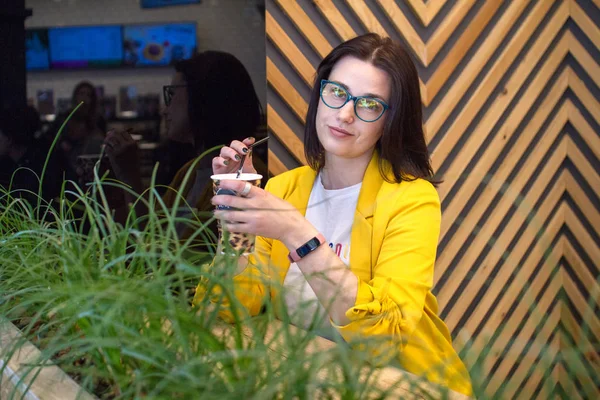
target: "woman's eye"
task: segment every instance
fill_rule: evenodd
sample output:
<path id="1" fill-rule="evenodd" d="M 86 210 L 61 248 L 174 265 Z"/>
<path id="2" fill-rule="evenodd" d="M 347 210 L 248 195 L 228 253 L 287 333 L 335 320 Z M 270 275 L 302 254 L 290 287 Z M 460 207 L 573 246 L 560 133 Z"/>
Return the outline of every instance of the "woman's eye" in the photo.
<path id="1" fill-rule="evenodd" d="M 370 110 L 377 110 L 381 107 L 380 103 L 376 101 L 373 99 L 367 99 L 363 98 L 360 102 L 360 107 Z"/>
<path id="2" fill-rule="evenodd" d="M 335 96 L 338 97 L 345 97 L 346 95 L 346 91 L 338 87 L 334 87 L 332 91 Z"/>

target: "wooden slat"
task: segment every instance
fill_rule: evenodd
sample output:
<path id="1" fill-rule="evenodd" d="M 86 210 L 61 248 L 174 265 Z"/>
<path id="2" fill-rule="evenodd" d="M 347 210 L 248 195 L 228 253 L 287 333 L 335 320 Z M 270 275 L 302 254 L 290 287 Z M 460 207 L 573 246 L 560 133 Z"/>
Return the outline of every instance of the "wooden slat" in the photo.
<path id="1" fill-rule="evenodd" d="M 287 169 L 285 166 L 273 152 L 270 148 L 268 151 L 268 166 L 269 172 L 273 174 L 274 176 L 278 175 L 287 171 Z"/>
<path id="2" fill-rule="evenodd" d="M 425 61 L 427 66 L 433 61 L 441 49 L 466 16 L 475 3 L 475 0 L 458 0 L 450 11 L 427 42 L 426 47 L 426 56 Z"/>
<path id="3" fill-rule="evenodd" d="M 307 164 L 304 152 L 303 143 L 287 125 L 275 110 L 269 104 L 267 108 L 268 122 L 268 127 L 277 137 L 282 144 L 293 154 L 296 159 L 303 164 Z"/>
<path id="4" fill-rule="evenodd" d="M 268 56 L 266 61 L 267 71 L 267 80 L 278 93 L 283 97 L 285 101 L 300 120 L 304 123 L 306 117 L 308 106 L 302 97 L 285 77 Z"/>
<path id="5" fill-rule="evenodd" d="M 325 57 L 332 49 L 332 47 L 316 26 L 296 1 L 283 0 L 277 0 L 278 4 L 289 17 L 304 36 L 321 57 Z"/>
<path id="6" fill-rule="evenodd" d="M 588 349 L 591 351 L 596 351 L 595 346 L 590 343 L 585 336 L 581 336 L 573 348 L 571 343 L 563 345 L 563 362 L 571 367 L 571 369 L 577 371 L 576 378 L 581 384 L 586 397 L 590 399 L 596 398 L 597 390 L 594 380 L 600 372 L 596 367 L 596 374 L 590 375 L 589 371 L 582 362 L 583 350 Z M 578 324 L 574 319 L 569 309 L 565 306 L 562 307 L 561 318 L 563 326 L 574 338 L 577 338 Z M 569 279 L 567 275 L 566 279 Z"/>
<path id="7" fill-rule="evenodd" d="M 426 84 L 427 88 L 428 102 L 424 103 L 427 107 L 437 95 L 444 84 L 462 60 L 493 16 L 501 4 L 501 2 L 493 1 L 486 1 L 472 21 L 441 63 Z M 482 47 L 473 58 L 483 63 L 489 58 L 489 49 Z M 497 38 L 497 44 L 505 37 L 499 31 L 498 34 L 492 34 L 490 38 Z M 499 29 L 504 29 L 502 24 Z M 520 4 L 523 2 L 516 2 L 515 3 Z"/>
<path id="8" fill-rule="evenodd" d="M 598 87 L 600 87 L 600 66 L 597 61 L 583 46 L 579 41 L 572 37 L 570 45 L 570 51 L 571 53 Z"/>
<path id="9" fill-rule="evenodd" d="M 387 31 L 383 27 L 379 21 L 371 11 L 365 2 L 361 0 L 346 0 L 349 5 L 352 9 L 355 14 L 359 19 L 364 27 L 370 31 L 378 34 L 384 37 L 388 37 L 389 35 Z"/>
<path id="10" fill-rule="evenodd" d="M 571 400 L 585 400 L 581 396 L 573 381 L 569 375 L 568 371 L 564 367 L 561 363 L 560 365 L 557 365 L 558 377 L 560 383 L 565 391 L 565 392 L 569 394 Z"/>
<path id="11" fill-rule="evenodd" d="M 600 28 L 592 20 L 581 8 L 576 1 L 570 0 L 569 3 L 570 11 L 569 9 L 569 14 L 571 18 L 581 29 L 595 46 L 597 50 L 600 50 Z M 600 3 L 600 0 L 593 0 L 596 1 Z M 600 5 L 597 6 L 600 8 Z"/>
<path id="12" fill-rule="evenodd" d="M 406 17 L 395 3 L 395 2 L 387 0 L 377 0 L 379 4 L 393 24 L 398 32 L 402 35 L 412 50 L 417 56 L 423 65 L 428 65 L 426 54 L 425 45 Z"/>
<path id="13" fill-rule="evenodd" d="M 482 180 L 489 181 L 482 193 L 476 207 L 472 208 L 468 216 L 462 221 L 448 243 L 447 247 L 457 246 L 469 236 L 471 229 L 467 228 L 475 226 L 486 210 L 489 203 L 501 189 L 511 171 L 516 160 L 506 160 L 494 176 L 488 176 L 489 166 L 481 168 L 476 167 L 477 175 L 473 174 L 468 177 L 466 182 L 450 204 L 443 212 L 447 215 L 456 215 L 468 200 L 467 194 L 471 195 Z M 550 106 L 556 103 L 566 88 L 567 75 L 563 73 L 561 77 L 556 83 L 544 101 L 546 105 Z M 538 131 L 540 126 L 548 116 L 550 109 L 540 107 L 532 120 L 531 129 L 525 131 L 531 133 L 518 141 L 527 143 L 526 137 L 530 138 Z M 442 252 L 438 258 L 436 265 L 437 269 L 435 282 L 448 267 L 453 258 L 453 254 L 449 252 Z M 459 283 L 462 275 L 457 275 L 455 270 L 450 285 L 445 285 L 438 294 L 442 297 L 444 292 L 452 293 L 455 285 Z M 519 185 L 525 185 L 526 181 L 523 181 L 517 177 L 514 189 L 506 193 L 506 195 L 513 195 L 520 192 Z M 508 211 L 510 205 L 506 204 L 506 209 L 501 208 L 496 213 L 497 217 L 492 219 L 487 226 L 491 227 L 493 223 L 504 216 L 503 212 Z M 440 237 L 444 237 L 449 230 L 450 224 L 447 219 L 443 217 Z M 493 150 L 498 154 L 503 144 L 499 143 L 504 135 L 501 137 L 497 136 L 498 140 L 488 148 Z M 524 176 L 533 173 L 533 168 L 537 164 L 529 163 L 524 166 Z M 560 134 L 558 127 L 553 127 L 547 140 L 552 140 Z M 469 270 L 470 265 L 461 264 L 461 269 L 465 272 Z M 486 159 L 484 154 L 480 163 L 489 164 L 490 160 Z M 523 99 L 529 103 L 535 100 L 524 95 Z M 565 110 L 562 116 L 566 121 L 569 113 Z M 517 115 L 517 122 L 522 121 L 522 115 Z M 513 132 L 505 132 L 507 139 Z M 481 239 L 486 240 L 482 235 Z M 519 109 L 515 107 L 515 112 Z"/>
<path id="14" fill-rule="evenodd" d="M 424 26 L 428 26 L 430 22 L 428 9 L 426 4 L 421 0 L 406 0 L 412 9 L 415 14 L 419 19 Z"/>
<path id="15" fill-rule="evenodd" d="M 584 297 L 568 274 L 563 277 L 563 286 L 566 292 L 569 296 L 573 304 L 580 314 L 586 323 L 588 328 L 586 335 L 578 322 L 571 323 L 571 331 L 573 336 L 577 343 L 582 343 L 583 337 L 591 335 L 594 339 L 596 344 L 600 344 L 600 322 L 596 314 L 590 306 L 590 301 L 593 306 L 598 306 L 598 283 L 594 277 L 591 282 L 595 287 L 590 293 L 592 297 L 591 299 Z M 565 239 L 564 244 L 564 257 L 574 269 L 579 269 L 576 272 L 579 279 L 583 271 L 587 269 L 569 241 Z M 593 345 L 587 344 L 586 351 L 594 351 Z M 589 288 L 590 282 L 582 282 Z"/>
<path id="16" fill-rule="evenodd" d="M 523 381 L 528 370 L 536 364 L 535 360 L 541 353 L 553 359 L 559 349 L 548 349 L 548 338 L 555 331 L 560 320 L 560 307 L 556 306 L 538 334 L 534 339 L 536 344 L 530 347 L 525 353 L 517 370 L 509 380 L 502 379 L 507 375 L 521 355 L 534 332 L 540 325 L 543 316 L 548 315 L 548 309 L 550 305 L 558 295 L 562 286 L 562 281 L 560 274 L 556 274 L 538 303 L 534 303 L 534 293 L 524 298 L 523 309 L 528 309 L 530 305 L 534 305 L 532 315 L 528 317 L 525 325 L 518 335 L 511 337 L 514 342 L 497 369 L 492 376 L 500 379 L 492 379 L 486 389 L 487 393 L 495 393 L 504 382 L 506 390 L 501 396 L 508 399 L 513 398 L 514 393 Z M 489 358 L 484 365 L 484 370 L 488 371 L 492 364 L 487 362 L 494 360 Z M 506 346 L 506 342 L 497 341 L 499 346 Z M 552 270 L 555 266 L 548 266 L 547 270 Z"/>
<path id="17" fill-rule="evenodd" d="M 502 323 L 504 317 L 523 288 L 523 283 L 529 280 L 533 271 L 533 267 L 546 257 L 551 266 L 557 264 L 563 249 L 557 246 L 550 255 L 546 254 L 546 247 L 560 231 L 564 223 L 564 211 L 561 207 L 549 223 L 544 232 L 540 232 L 539 226 L 531 224 L 526 227 L 521 239 L 512 251 L 508 254 L 504 264 L 505 268 L 500 271 L 498 279 L 502 284 L 494 285 L 485 293 L 483 298 L 478 302 L 469 319 L 462 329 L 466 332 L 474 332 L 480 324 L 483 332 L 494 332 Z M 552 191 L 540 207 L 540 219 L 544 214 L 547 215 L 554 208 L 559 201 L 564 189 L 554 186 Z M 511 338 L 514 327 L 503 327 L 506 337 Z M 541 234 L 540 239 L 536 241 L 532 252 L 524 260 L 523 258 L 528 249 Z M 505 291 L 504 297 L 498 302 L 499 291 Z M 508 285 L 508 279 L 511 275 L 515 275 L 513 281 Z M 492 315 L 484 320 L 484 316 L 493 309 Z M 462 346 L 457 346 L 457 350 L 462 350 Z M 517 272 L 515 267 L 522 266 Z M 513 317 L 517 322 L 519 316 Z"/>
<path id="18" fill-rule="evenodd" d="M 543 397 L 537 396 L 535 398 L 540 398 L 546 400 L 552 397 L 547 397 L 555 387 L 557 380 L 553 378 L 553 373 L 548 373 L 553 361 L 556 357 L 560 350 L 560 335 L 556 335 L 550 343 L 548 347 L 548 351 L 543 352 L 542 359 L 533 370 L 532 373 L 526 381 L 525 384 L 520 392 L 519 398 L 526 399 L 532 399 L 533 394 L 537 387 L 541 384 L 543 385 L 541 392 Z M 560 310 L 560 306 L 556 308 Z M 506 398 L 513 398 L 512 396 Z"/>
<path id="19" fill-rule="evenodd" d="M 577 74 L 572 71 L 569 75 L 569 85 L 571 89 L 575 94 L 585 108 L 588 113 L 593 117 L 596 123 L 600 125 L 600 100 L 595 98 Z"/>
<path id="20" fill-rule="evenodd" d="M 520 99 L 508 117 L 504 125 L 504 129 L 499 130 L 486 148 L 483 154 L 461 187 L 460 192 L 449 201 L 444 212 L 451 214 L 458 212 L 471 197 L 483 179 L 492 178 L 487 175 L 498 154 L 502 151 L 510 139 L 516 132 L 517 127 L 523 120 L 535 101 L 539 98 L 543 86 L 537 85 L 531 85 Z M 483 118 L 468 140 L 462 147 L 462 155 L 467 156 L 474 156 L 482 144 L 482 137 L 489 135 L 493 127 L 493 122 L 500 116 L 495 112 L 499 107 L 494 109 Z M 536 83 L 544 82 L 554 73 L 561 63 L 562 57 L 567 52 L 567 48 L 557 47 L 535 78 Z M 551 88 L 549 95 L 544 98 L 543 104 L 547 106 L 554 106 L 568 88 L 568 74 L 564 71 Z M 449 183 L 445 185 L 441 185 L 439 189 L 440 198 L 444 200 L 451 189 L 451 185 L 464 173 L 464 169 L 460 168 L 459 163 L 455 162 L 450 167 L 444 177 Z M 535 124 L 530 127 L 539 129 L 544 120 L 548 117 L 550 110 L 540 107 L 535 115 Z M 503 164 L 513 164 L 520 158 L 521 154 L 512 152 Z M 440 237 L 444 238 L 451 225 L 451 221 L 443 220 L 441 230 Z M 508 175 L 500 175 L 496 174 L 494 179 L 503 181 Z M 480 215 L 482 210 L 478 207 L 474 212 Z M 479 219 L 474 213 L 472 219 Z M 530 134 L 526 137 L 533 138 Z"/>
<path id="21" fill-rule="evenodd" d="M 493 249 L 488 252 L 483 260 L 479 269 L 470 275 L 470 283 L 466 289 L 461 292 L 461 301 L 468 305 L 473 301 L 477 293 L 486 282 L 493 267 L 504 258 L 512 256 L 508 251 L 509 245 L 514 238 L 514 233 L 531 219 L 532 235 L 536 235 L 539 228 L 538 218 L 545 214 L 538 215 L 532 206 L 547 187 L 547 183 L 557 171 L 566 156 L 566 144 L 555 152 L 550 159 L 554 164 L 547 163 L 539 176 L 535 177 L 534 185 L 520 204 L 499 236 L 494 237 L 493 233 L 499 224 L 495 224 L 499 218 L 503 218 L 518 196 L 519 190 L 508 192 L 495 212 L 498 217 L 494 220 L 488 221 L 479 233 L 460 263 L 462 271 L 457 271 L 443 288 L 438 295 L 438 299 L 444 310 L 447 302 L 454 294 L 458 285 L 454 283 L 470 270 L 481 253 L 481 249 L 488 243 L 493 243 Z M 560 181 L 554 183 L 553 190 L 548 196 L 551 201 L 544 204 L 544 211 L 549 212 L 561 198 L 566 189 L 565 183 Z M 486 310 L 493 305 L 493 300 L 504 287 L 499 284 L 489 288 L 484 298 L 478 300 L 479 306 Z M 535 167 L 535 159 L 540 159 L 547 154 L 547 149 L 534 150 L 530 170 L 524 173 L 525 177 L 514 185 L 516 186 L 527 182 L 527 177 Z M 455 326 L 464 314 L 460 309 L 452 308 L 446 317 L 446 322 L 451 326 Z M 504 263 L 504 267 L 496 278 L 496 282 L 505 282 L 513 272 L 513 264 Z M 474 322 L 481 321 L 473 318 Z"/>
<path id="22" fill-rule="evenodd" d="M 598 304 L 598 299 L 594 297 L 590 299 L 584 297 L 569 275 L 565 273 L 563 277 L 563 286 L 567 295 L 587 325 L 586 332 L 576 319 L 568 308 L 562 312 L 567 316 L 563 321 L 564 325 L 568 329 L 576 344 L 581 349 L 582 353 L 589 354 L 595 351 L 595 347 L 600 343 L 600 329 L 600 324 L 598 318 L 589 305 L 591 300 L 593 305 Z M 565 259 L 572 265 L 581 262 L 571 243 L 565 239 Z M 589 341 L 588 337 L 592 337 L 593 341 L 596 345 Z M 596 283 L 594 278 L 593 282 Z"/>
<path id="23" fill-rule="evenodd" d="M 569 118 L 570 122 L 577 130 L 581 135 L 584 142 L 586 146 L 597 159 L 600 159 L 600 136 L 594 132 L 594 130 L 588 123 L 581 113 L 579 109 L 574 106 L 570 108 Z"/>
<path id="24" fill-rule="evenodd" d="M 573 176 L 569 173 L 565 173 L 565 182 L 567 191 L 572 199 L 576 204 L 585 214 L 586 219 L 590 224 L 593 231 L 596 235 L 600 236 L 600 215 L 587 195 Z"/>
<path id="25" fill-rule="evenodd" d="M 266 15 L 266 32 L 268 37 L 279 49 L 284 56 L 291 61 L 291 64 L 309 86 L 312 86 L 314 79 L 315 69 L 272 16 L 267 10 Z"/>
<path id="26" fill-rule="evenodd" d="M 430 0 L 426 3 L 421 0 L 407 0 L 409 4 L 423 25 L 427 27 L 435 17 L 436 17 L 440 10 L 445 4 L 447 0 Z"/>
<path id="27" fill-rule="evenodd" d="M 587 160 L 576 144 L 568 137 L 565 138 L 566 142 L 567 142 L 569 158 L 574 165 L 591 186 L 593 188 L 600 188 L 600 171 L 597 171 Z M 597 193 L 597 195 L 600 194 L 600 189 Z M 595 259 L 600 260 L 600 257 Z"/>
<path id="28" fill-rule="evenodd" d="M 350 25 L 336 7 L 331 0 L 314 0 L 314 2 L 322 14 L 327 20 L 332 28 L 336 31 L 341 40 L 346 41 L 356 36 L 356 33 Z"/>
<path id="29" fill-rule="evenodd" d="M 546 375 L 540 391 L 534 398 L 531 394 L 528 398 L 535 399 L 546 400 L 555 398 L 554 394 L 558 384 L 559 384 L 559 375 L 562 365 L 559 361 L 554 366 L 551 372 Z M 552 340 L 557 343 L 556 344 L 558 347 L 560 344 L 560 339 L 556 337 Z M 524 394 L 524 391 L 520 392 Z M 523 397 L 523 395 L 520 396 Z"/>
<path id="30" fill-rule="evenodd" d="M 452 124 L 432 155 L 432 161 L 435 171 L 443 163 L 450 152 L 493 91 L 500 79 L 516 58 L 544 17 L 545 13 L 550 6 L 548 2 L 539 2 L 523 23 L 484 78 Z M 472 82 L 473 76 L 480 71 L 480 67 L 471 62 L 469 62 L 454 84 L 452 89 L 447 93 L 433 112 L 426 125 L 431 138 L 435 137 L 454 108 L 455 104 L 460 100 Z M 568 18 L 568 14 L 556 13 L 545 27 L 543 31 L 525 57 L 525 62 L 521 63 L 511 75 L 509 85 L 513 87 L 520 87 L 531 69 L 542 56 L 564 23 Z M 508 90 L 500 97 L 503 102 L 490 108 L 500 107 L 504 109 L 504 104 L 509 104 L 517 92 Z M 493 38 L 488 37 L 482 45 L 482 49 L 489 49 L 493 44 Z M 519 10 L 515 4 L 515 8 L 510 15 L 511 21 Z"/>
<path id="31" fill-rule="evenodd" d="M 95 398 L 84 390 L 70 377 L 56 365 L 48 364 L 44 366 L 36 367 L 43 358 L 40 351 L 30 341 L 25 341 L 7 363 L 4 354 L 12 348 L 16 342 L 22 339 L 22 333 L 12 324 L 0 317 L 0 354 L 2 358 L 1 369 L 6 362 L 6 367 L 0 376 L 0 393 L 3 399 L 15 398 L 47 400 L 77 399 L 90 400 Z M 13 389 L 16 385 L 17 389 L 13 394 Z"/>

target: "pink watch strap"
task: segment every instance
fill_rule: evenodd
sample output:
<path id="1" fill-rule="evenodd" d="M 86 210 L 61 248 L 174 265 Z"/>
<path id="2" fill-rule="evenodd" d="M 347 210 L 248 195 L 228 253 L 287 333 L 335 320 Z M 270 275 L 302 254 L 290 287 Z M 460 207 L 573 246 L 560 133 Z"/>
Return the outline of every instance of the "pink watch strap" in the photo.
<path id="1" fill-rule="evenodd" d="M 288 258 L 291 263 L 299 261 L 302 258 L 306 256 L 315 250 L 319 247 L 326 242 L 325 237 L 319 232 L 317 235 L 304 244 L 294 251 L 293 251 L 288 254 Z"/>

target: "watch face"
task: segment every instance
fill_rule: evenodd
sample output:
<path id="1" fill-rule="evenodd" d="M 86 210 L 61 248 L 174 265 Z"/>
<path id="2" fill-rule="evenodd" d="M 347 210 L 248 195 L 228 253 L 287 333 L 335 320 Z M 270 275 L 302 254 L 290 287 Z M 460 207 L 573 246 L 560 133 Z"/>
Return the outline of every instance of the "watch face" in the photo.
<path id="1" fill-rule="evenodd" d="M 316 249 L 319 245 L 320 244 L 317 238 L 313 238 L 304 245 L 300 247 L 297 251 L 298 254 L 301 258 L 305 256 Z"/>

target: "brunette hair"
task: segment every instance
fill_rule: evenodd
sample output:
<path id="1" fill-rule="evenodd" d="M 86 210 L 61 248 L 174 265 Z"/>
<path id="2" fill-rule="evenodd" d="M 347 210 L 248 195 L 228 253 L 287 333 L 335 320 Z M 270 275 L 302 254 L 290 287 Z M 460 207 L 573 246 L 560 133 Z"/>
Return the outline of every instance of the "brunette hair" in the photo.
<path id="1" fill-rule="evenodd" d="M 261 122 L 261 107 L 250 76 L 243 64 L 234 56 L 228 53 L 217 51 L 206 51 L 175 64 L 176 71 L 183 74 L 188 88 L 188 112 L 193 133 L 196 150 L 201 151 L 211 148 L 223 143 L 228 143 L 235 139 L 242 140 L 247 137 L 255 135 Z"/>
<path id="2" fill-rule="evenodd" d="M 311 92 L 305 127 L 304 143 L 306 159 L 313 169 L 320 171 L 325 165 L 324 149 L 318 138 L 316 128 L 316 118 L 320 97 L 320 84 L 322 79 L 327 79 L 336 63 L 344 57 L 351 56 L 370 63 L 387 73 L 391 79 L 391 97 L 388 104 L 390 108 L 385 111 L 385 122 L 382 135 L 375 145 L 380 157 L 379 169 L 385 180 L 390 181 L 389 175 L 390 169 L 394 177 L 393 181 L 398 182 L 422 178 L 433 182 L 433 172 L 423 129 L 421 100 L 418 74 L 415 66 L 408 52 L 401 44 L 373 33 L 367 33 L 340 44 L 323 59 L 318 67 L 315 82 Z"/>
<path id="3" fill-rule="evenodd" d="M 90 103 L 88 109 L 88 114 L 83 114 L 79 109 L 74 116 L 77 120 L 77 118 L 85 120 L 86 126 L 88 130 L 92 130 L 98 123 L 98 117 L 97 113 L 98 107 L 98 97 L 95 86 L 91 82 L 87 81 L 82 81 L 75 86 L 72 93 L 71 101 L 73 109 L 79 104 L 75 104 L 77 94 L 81 89 L 86 88 L 90 90 L 91 94 L 90 99 Z"/>

